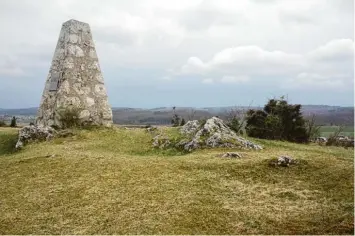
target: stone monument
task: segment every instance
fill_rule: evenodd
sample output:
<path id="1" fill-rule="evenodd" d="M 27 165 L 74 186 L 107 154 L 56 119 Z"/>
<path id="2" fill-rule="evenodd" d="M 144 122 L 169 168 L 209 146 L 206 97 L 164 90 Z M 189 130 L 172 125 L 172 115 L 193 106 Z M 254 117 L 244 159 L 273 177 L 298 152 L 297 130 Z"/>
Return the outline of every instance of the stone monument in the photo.
<path id="1" fill-rule="evenodd" d="M 59 127 L 63 127 L 62 113 L 67 109 L 71 109 L 76 111 L 80 123 L 97 125 L 110 126 L 112 123 L 112 111 L 109 104 L 102 74 L 100 68 L 89 24 L 78 21 L 72 19 L 63 23 L 59 37 L 45 85 L 36 121 L 38 125 L 50 126 L 54 125 Z"/>

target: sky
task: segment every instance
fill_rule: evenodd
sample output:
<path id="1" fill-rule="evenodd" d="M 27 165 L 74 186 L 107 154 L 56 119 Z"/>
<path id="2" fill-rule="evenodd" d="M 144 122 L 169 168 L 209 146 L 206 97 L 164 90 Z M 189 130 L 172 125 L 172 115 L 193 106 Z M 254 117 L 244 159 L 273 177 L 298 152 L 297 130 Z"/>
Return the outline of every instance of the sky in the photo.
<path id="1" fill-rule="evenodd" d="M 354 0 L 154 0 L 35 0 L 0 0 L 0 108 L 22 108 L 39 106 L 40 100 L 58 38 L 62 23 L 70 19 L 76 19 L 90 24 L 110 104 L 114 107 L 136 107 L 144 108 L 180 106 L 199 107 L 250 105 L 257 106 L 265 104 L 268 99 L 285 95 L 291 103 L 354 106 Z"/>

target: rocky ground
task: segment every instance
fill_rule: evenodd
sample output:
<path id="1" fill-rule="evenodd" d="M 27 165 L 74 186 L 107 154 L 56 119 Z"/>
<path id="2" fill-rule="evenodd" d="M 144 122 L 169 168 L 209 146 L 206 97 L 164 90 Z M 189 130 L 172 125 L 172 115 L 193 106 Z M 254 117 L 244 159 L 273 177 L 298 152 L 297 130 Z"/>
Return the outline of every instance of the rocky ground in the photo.
<path id="1" fill-rule="evenodd" d="M 170 138 L 165 134 L 161 132 L 153 138 L 153 146 L 157 148 L 169 148 L 173 147 L 181 149 L 188 152 L 198 149 L 209 148 L 216 148 L 220 147 L 225 148 L 237 148 L 244 149 L 261 150 L 262 146 L 254 143 L 246 139 L 239 136 L 232 130 L 220 119 L 216 117 L 213 117 L 203 122 L 197 120 L 189 121 L 183 126 L 179 130 L 179 135 L 174 137 Z"/>

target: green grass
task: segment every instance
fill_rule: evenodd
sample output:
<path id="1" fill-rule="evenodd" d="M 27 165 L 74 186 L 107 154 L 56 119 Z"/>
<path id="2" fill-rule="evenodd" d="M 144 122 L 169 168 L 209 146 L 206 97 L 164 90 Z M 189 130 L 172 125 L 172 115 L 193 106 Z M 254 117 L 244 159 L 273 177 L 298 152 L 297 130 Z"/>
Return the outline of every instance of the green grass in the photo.
<path id="1" fill-rule="evenodd" d="M 320 131 L 321 136 L 325 137 L 329 137 L 332 134 L 337 130 L 338 130 L 339 126 L 321 126 Z M 340 133 L 340 135 L 344 135 L 350 137 L 354 137 L 354 127 L 352 126 L 346 126 L 345 128 L 344 126 L 343 132 Z"/>
<path id="2" fill-rule="evenodd" d="M 304 145 L 273 141 L 252 139 L 266 147 L 261 151 L 237 151 L 245 157 L 241 159 L 221 159 L 218 154 L 234 149 L 215 149 L 201 150 L 186 155 L 173 150 L 168 151 L 156 150 L 151 147 L 151 135 L 143 129 L 98 129 L 77 131 L 77 135 L 48 142 L 30 144 L 19 152 L 13 152 L 12 146 L 16 140 L 17 130 L 3 127 L 0 131 L 0 234 L 353 234 L 354 186 L 353 149 Z M 275 168 L 268 165 L 269 160 L 280 155 L 289 155 L 299 160 L 299 164 L 288 168 Z M 172 131 L 172 135 L 176 136 L 176 131 Z"/>
<path id="3" fill-rule="evenodd" d="M 18 129 L 14 128 L 8 128 L 0 127 L 0 156 L 6 154 L 8 154 L 14 152 L 14 148 L 17 141 L 17 137 Z"/>

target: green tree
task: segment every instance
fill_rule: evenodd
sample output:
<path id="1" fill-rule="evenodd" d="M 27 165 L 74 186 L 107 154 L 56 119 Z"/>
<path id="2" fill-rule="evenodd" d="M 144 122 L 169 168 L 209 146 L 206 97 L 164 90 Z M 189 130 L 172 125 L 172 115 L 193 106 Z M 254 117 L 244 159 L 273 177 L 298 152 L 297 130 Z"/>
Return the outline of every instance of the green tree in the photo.
<path id="1" fill-rule="evenodd" d="M 17 127 L 17 121 L 15 116 L 13 116 L 11 120 L 10 127 Z"/>
<path id="2" fill-rule="evenodd" d="M 182 126 L 186 124 L 186 122 L 184 118 L 182 118 L 181 121 L 180 126 Z"/>
<path id="3" fill-rule="evenodd" d="M 241 125 L 239 119 L 237 117 L 233 117 L 227 124 L 231 130 L 232 129 L 234 132 L 238 133 L 240 131 Z"/>
<path id="4" fill-rule="evenodd" d="M 249 110 L 247 114 L 247 122 L 246 129 L 249 136 L 267 139 L 284 140 L 295 142 L 303 143 L 309 141 L 309 135 L 306 128 L 306 122 L 302 115 L 301 110 L 301 105 L 298 104 L 294 105 L 290 104 L 282 97 L 279 99 L 270 99 L 266 105 L 265 105 L 263 110 Z"/>

